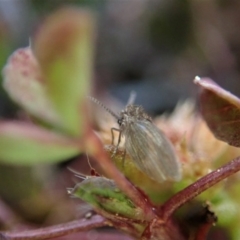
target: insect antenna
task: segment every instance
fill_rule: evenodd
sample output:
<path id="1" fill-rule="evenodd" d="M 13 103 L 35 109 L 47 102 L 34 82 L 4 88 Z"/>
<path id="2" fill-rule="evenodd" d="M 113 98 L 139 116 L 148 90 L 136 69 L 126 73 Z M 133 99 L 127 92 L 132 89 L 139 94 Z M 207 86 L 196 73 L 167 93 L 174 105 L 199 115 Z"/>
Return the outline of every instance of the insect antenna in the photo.
<path id="1" fill-rule="evenodd" d="M 104 109 L 114 117 L 118 120 L 120 117 L 111 110 L 104 105 L 103 103 L 91 96 L 87 96 L 87 98 L 88 98 L 95 103 L 100 106 Z"/>
<path id="2" fill-rule="evenodd" d="M 90 160 L 87 152 L 86 154 L 88 162 L 90 168 L 91 176 L 100 176 L 97 172 L 91 165 Z"/>
<path id="3" fill-rule="evenodd" d="M 73 175 L 83 180 L 84 180 L 88 177 L 86 175 L 76 171 L 76 170 L 73 169 L 69 167 L 67 169 L 73 173 L 75 174 Z"/>
<path id="4" fill-rule="evenodd" d="M 135 91 L 131 91 L 130 94 L 128 101 L 126 105 L 126 106 L 130 105 L 134 103 L 136 98 L 136 92 Z"/>

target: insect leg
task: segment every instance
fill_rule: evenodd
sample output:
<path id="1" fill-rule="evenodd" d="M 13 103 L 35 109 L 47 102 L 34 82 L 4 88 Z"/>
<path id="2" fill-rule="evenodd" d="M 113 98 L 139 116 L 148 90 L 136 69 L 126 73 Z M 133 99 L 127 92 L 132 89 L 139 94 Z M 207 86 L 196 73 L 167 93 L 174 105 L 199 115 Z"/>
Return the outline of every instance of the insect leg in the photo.
<path id="1" fill-rule="evenodd" d="M 119 135 L 117 144 L 114 149 L 113 153 L 111 157 L 114 157 L 118 149 L 119 145 L 121 141 L 122 131 L 119 129 L 115 128 L 111 128 L 112 140 L 112 145 L 114 145 L 114 131 L 120 132 L 119 133 Z M 125 159 L 126 155 L 126 149 L 124 149 L 124 153 L 122 157 L 122 167 L 124 168 Z"/>
<path id="2" fill-rule="evenodd" d="M 112 157 L 115 155 L 121 141 L 121 137 L 122 133 L 120 129 L 115 128 L 111 128 L 112 140 L 112 145 L 114 145 L 114 135 L 113 131 L 115 131 L 119 132 L 118 141 L 116 146 L 115 147 Z"/>
<path id="3" fill-rule="evenodd" d="M 121 141 L 121 130 L 116 128 L 111 128 L 112 141 L 112 145 L 114 145 L 114 131 L 120 132 L 119 133 L 118 142 L 116 146 L 117 147 L 118 147 Z"/>
<path id="4" fill-rule="evenodd" d="M 119 133 L 118 142 L 116 147 L 118 148 L 121 141 L 122 131 L 118 129 L 117 130 Z M 115 130 L 116 130 L 116 129 L 115 128 Z"/>

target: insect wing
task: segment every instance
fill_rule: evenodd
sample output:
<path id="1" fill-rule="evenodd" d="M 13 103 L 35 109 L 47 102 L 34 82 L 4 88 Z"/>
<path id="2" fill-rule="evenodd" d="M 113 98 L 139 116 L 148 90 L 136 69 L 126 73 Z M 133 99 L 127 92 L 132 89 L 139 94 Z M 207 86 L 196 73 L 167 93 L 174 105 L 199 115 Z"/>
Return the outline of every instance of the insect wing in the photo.
<path id="1" fill-rule="evenodd" d="M 124 132 L 126 138 L 125 147 L 127 152 L 131 157 L 137 166 L 142 172 L 146 173 L 149 177 L 158 182 L 169 180 L 179 181 L 181 178 L 181 170 L 179 160 L 178 160 L 173 147 L 169 140 L 165 136 L 155 125 L 148 121 L 140 121 L 135 122 L 134 124 L 129 124 L 126 128 Z"/>

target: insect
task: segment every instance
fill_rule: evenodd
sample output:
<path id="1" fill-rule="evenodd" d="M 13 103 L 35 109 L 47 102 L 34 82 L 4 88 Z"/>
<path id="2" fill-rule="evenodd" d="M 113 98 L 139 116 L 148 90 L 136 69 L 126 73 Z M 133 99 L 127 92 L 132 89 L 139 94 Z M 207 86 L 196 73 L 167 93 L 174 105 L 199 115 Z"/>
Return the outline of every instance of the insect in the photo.
<path id="1" fill-rule="evenodd" d="M 113 131 L 119 131 L 119 136 L 116 148 L 117 149 L 120 143 L 122 135 L 125 136 L 125 151 L 130 156 L 137 167 L 152 179 L 158 182 L 162 182 L 167 180 L 178 181 L 181 179 L 181 167 L 173 146 L 161 130 L 154 125 L 151 118 L 144 110 L 142 106 L 132 104 L 134 98 L 132 95 L 125 109 L 121 111 L 119 115 L 116 114 L 106 107 L 99 101 L 93 97 L 89 97 L 92 101 L 101 106 L 118 120 L 119 129 L 115 128 L 111 129 L 113 139 L 114 137 Z"/>

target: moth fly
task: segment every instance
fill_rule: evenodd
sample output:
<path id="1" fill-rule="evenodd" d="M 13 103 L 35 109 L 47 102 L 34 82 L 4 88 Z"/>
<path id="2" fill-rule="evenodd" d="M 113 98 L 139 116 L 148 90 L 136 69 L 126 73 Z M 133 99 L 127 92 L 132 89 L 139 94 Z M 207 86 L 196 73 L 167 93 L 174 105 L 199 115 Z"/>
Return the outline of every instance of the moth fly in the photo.
<path id="1" fill-rule="evenodd" d="M 153 124 L 151 118 L 144 110 L 142 106 L 134 105 L 133 102 L 135 98 L 135 95 L 131 94 L 130 99 L 124 110 L 121 111 L 119 115 L 116 114 L 105 106 L 99 101 L 92 97 L 88 98 L 102 107 L 114 117 L 115 117 L 120 129 L 114 128 L 111 129 L 112 135 L 112 143 L 114 139 L 113 131 L 119 131 L 119 136 L 116 148 L 117 149 L 120 143 L 122 136 L 125 136 L 125 144 L 124 144 L 126 153 L 130 156 L 137 167 L 152 179 L 158 182 L 161 182 L 169 180 L 174 181 L 179 181 L 181 178 L 181 167 L 173 146 L 172 144 L 160 129 Z"/>

